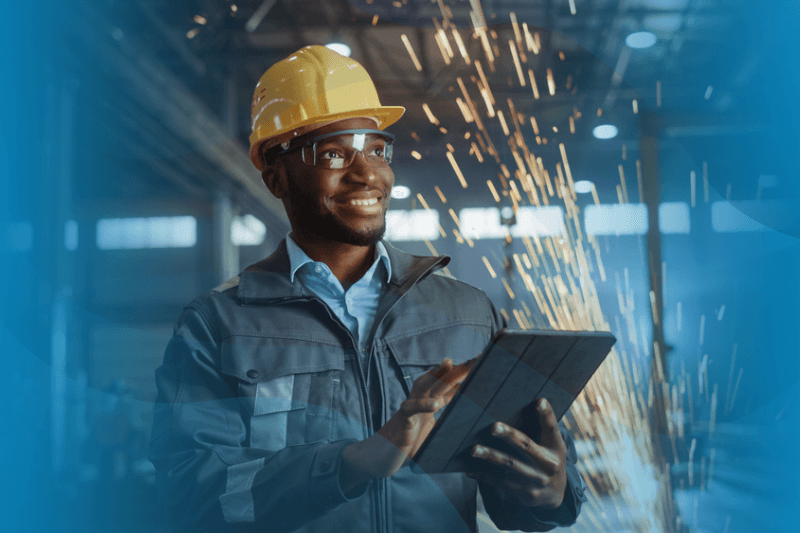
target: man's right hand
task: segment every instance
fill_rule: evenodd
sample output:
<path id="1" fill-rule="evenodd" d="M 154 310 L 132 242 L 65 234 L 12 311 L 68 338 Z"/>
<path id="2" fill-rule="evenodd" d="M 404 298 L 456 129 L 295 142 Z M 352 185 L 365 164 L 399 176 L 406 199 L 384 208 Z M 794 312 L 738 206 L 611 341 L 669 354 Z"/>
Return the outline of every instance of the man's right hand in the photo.
<path id="1" fill-rule="evenodd" d="M 399 470 L 416 452 L 427 437 L 436 422 L 434 414 L 450 402 L 476 360 L 474 359 L 456 366 L 449 358 L 438 366 L 421 376 L 415 381 L 409 396 L 401 405 L 400 409 L 374 434 L 365 440 L 348 445 L 343 451 L 342 487 L 345 492 L 371 479 L 389 477 Z"/>

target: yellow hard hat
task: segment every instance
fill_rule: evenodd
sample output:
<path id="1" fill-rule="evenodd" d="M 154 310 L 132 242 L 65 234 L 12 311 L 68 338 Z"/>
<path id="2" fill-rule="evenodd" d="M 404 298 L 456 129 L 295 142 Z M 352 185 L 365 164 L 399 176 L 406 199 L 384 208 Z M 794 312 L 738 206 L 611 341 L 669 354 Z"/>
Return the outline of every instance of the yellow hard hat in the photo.
<path id="1" fill-rule="evenodd" d="M 381 106 L 373 80 L 362 65 L 323 46 L 306 46 L 269 68 L 262 76 L 256 86 L 252 103 L 252 133 L 250 137 L 250 156 L 253 163 L 260 171 L 265 168 L 259 154 L 264 143 L 271 147 L 325 124 L 339 120 L 357 117 L 372 117 L 378 122 L 377 127 L 382 130 L 399 120 L 406 109 L 400 106 Z"/>

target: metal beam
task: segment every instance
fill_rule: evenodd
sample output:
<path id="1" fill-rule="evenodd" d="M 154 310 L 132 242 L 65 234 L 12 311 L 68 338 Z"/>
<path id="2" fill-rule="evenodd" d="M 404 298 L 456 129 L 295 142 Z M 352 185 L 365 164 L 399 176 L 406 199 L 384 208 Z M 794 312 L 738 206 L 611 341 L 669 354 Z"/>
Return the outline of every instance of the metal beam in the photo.
<path id="1" fill-rule="evenodd" d="M 250 161 L 248 152 L 203 102 L 183 84 L 181 80 L 157 60 L 144 52 L 140 47 L 126 39 L 119 41 L 110 38 L 114 27 L 90 7 L 86 6 L 73 20 L 75 34 L 82 39 L 84 43 L 103 68 L 110 70 L 137 103 L 168 129 L 185 140 L 194 153 L 202 155 L 221 170 L 220 179 L 228 180 L 262 203 L 277 221 L 288 226 L 288 221 L 282 204 L 268 192 Z"/>

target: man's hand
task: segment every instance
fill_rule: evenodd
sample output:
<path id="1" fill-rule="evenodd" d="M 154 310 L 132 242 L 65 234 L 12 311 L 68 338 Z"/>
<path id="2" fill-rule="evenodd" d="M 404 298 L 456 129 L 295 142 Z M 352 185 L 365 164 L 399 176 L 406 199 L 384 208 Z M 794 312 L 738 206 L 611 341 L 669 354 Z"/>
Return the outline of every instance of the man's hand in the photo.
<path id="1" fill-rule="evenodd" d="M 492 434 L 521 452 L 523 460 L 508 454 L 485 446 L 477 445 L 472 449 L 472 455 L 486 465 L 483 470 L 466 474 L 472 478 L 510 492 L 523 504 L 530 507 L 556 508 L 560 506 L 564 497 L 567 481 L 565 466 L 566 462 L 567 448 L 560 433 L 556 417 L 549 403 L 542 398 L 536 406 L 541 429 L 541 445 L 520 431 L 497 421 L 492 428 Z"/>
<path id="2" fill-rule="evenodd" d="M 370 479 L 389 477 L 399 470 L 417 451 L 436 423 L 434 414 L 450 402 L 476 359 L 455 366 L 449 358 L 438 366 L 418 378 L 414 383 L 408 399 L 402 403 L 400 409 L 373 435 L 366 440 L 354 443 L 346 447 L 343 452 L 344 468 L 342 474 L 342 487 L 346 491 Z"/>

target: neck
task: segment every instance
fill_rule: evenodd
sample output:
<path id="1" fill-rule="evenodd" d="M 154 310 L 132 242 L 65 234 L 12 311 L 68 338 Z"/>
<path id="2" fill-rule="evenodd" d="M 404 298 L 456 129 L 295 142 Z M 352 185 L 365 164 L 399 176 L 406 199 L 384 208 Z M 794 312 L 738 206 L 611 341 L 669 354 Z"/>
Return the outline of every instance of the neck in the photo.
<path id="1" fill-rule="evenodd" d="M 307 256 L 315 261 L 325 263 L 337 279 L 342 283 L 352 284 L 359 280 L 369 269 L 374 261 L 376 250 L 375 245 L 369 246 L 359 246 L 327 240 L 318 236 L 294 229 L 294 240 Z"/>

